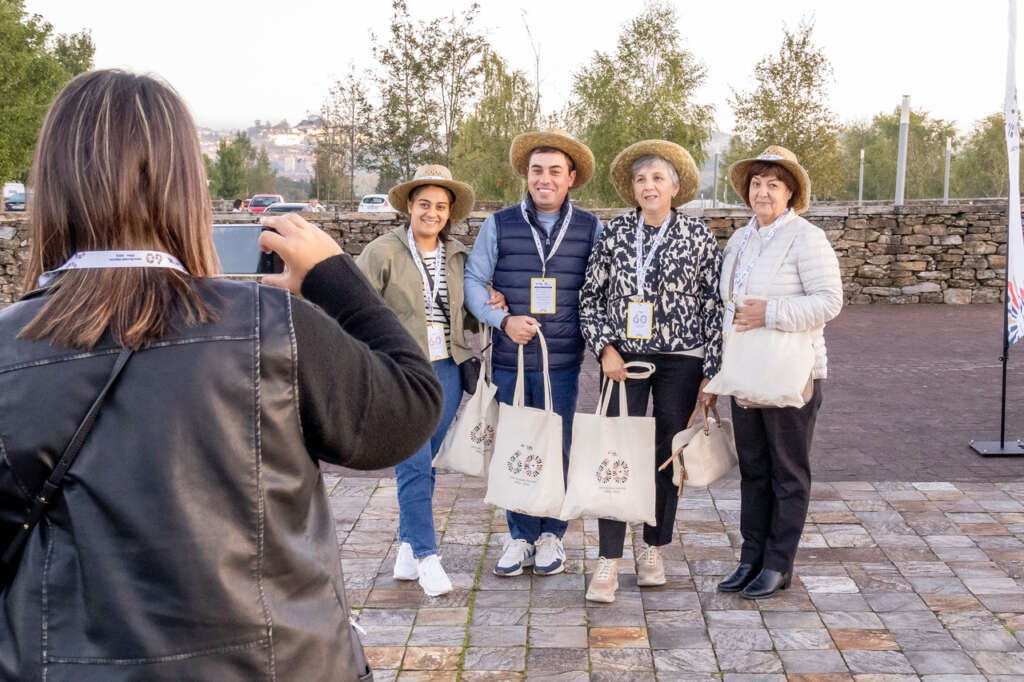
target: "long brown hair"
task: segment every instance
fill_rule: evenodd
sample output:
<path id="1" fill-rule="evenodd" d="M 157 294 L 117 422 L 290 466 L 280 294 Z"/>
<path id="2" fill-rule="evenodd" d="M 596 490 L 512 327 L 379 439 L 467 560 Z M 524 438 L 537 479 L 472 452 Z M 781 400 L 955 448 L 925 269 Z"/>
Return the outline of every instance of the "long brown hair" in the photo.
<path id="1" fill-rule="evenodd" d="M 38 140 L 30 182 L 36 193 L 30 207 L 31 248 L 24 281 L 25 291 L 34 289 L 41 273 L 58 268 L 78 251 L 143 249 L 163 251 L 178 258 L 191 275 L 167 269 L 125 268 L 63 271 L 54 282 L 48 302 L 18 336 L 33 340 L 48 338 L 54 345 L 91 349 L 108 328 L 119 346 L 138 348 L 170 332 L 173 317 L 183 311 L 187 325 L 210 321 L 214 312 L 194 291 L 195 278 L 217 275 L 219 264 L 212 240 L 212 208 L 195 126 L 187 107 L 171 87 L 153 78 L 115 70 L 99 70 L 77 76 L 59 94 L 47 114 Z"/>

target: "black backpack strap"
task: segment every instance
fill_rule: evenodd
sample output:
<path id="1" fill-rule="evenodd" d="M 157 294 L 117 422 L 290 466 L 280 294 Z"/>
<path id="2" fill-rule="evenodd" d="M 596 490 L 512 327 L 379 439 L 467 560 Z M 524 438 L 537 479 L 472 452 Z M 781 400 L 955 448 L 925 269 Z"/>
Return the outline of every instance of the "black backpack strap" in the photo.
<path id="1" fill-rule="evenodd" d="M 55 495 L 59 490 L 64 476 L 74 461 L 94 425 L 101 406 L 134 351 L 130 349 L 122 349 L 116 360 L 106 383 L 89 409 L 52 472 L 33 502 L 28 515 L 21 527 L 4 552 L 0 563 L 6 569 L 14 568 L 10 565 L 16 561 L 29 536 Z"/>

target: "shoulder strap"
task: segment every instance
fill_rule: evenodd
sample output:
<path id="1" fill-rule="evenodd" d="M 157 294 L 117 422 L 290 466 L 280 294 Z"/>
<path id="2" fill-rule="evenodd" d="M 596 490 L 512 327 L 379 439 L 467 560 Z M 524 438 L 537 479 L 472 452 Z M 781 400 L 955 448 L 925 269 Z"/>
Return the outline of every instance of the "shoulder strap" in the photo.
<path id="1" fill-rule="evenodd" d="M 4 552 L 2 558 L 2 566 L 8 566 L 19 554 L 21 549 L 61 485 L 64 476 L 72 464 L 94 425 L 101 405 L 134 351 L 126 348 L 120 351 L 106 383 L 89 409 L 52 472 L 33 502 L 27 518 Z"/>

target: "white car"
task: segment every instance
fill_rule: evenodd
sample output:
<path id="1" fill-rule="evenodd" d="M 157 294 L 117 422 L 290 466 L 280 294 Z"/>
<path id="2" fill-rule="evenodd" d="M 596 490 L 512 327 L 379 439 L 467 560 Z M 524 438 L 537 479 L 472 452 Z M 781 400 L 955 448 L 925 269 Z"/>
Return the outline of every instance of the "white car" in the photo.
<path id="1" fill-rule="evenodd" d="M 392 207 L 386 194 L 371 194 L 363 197 L 358 207 L 358 212 L 396 212 L 396 208 Z"/>

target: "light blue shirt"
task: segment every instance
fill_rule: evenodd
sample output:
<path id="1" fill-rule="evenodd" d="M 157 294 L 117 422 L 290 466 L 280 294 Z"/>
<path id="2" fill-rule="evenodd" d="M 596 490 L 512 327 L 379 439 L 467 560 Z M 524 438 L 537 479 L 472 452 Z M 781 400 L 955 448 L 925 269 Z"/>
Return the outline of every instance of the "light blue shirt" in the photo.
<path id="1" fill-rule="evenodd" d="M 501 321 L 510 314 L 499 308 L 494 310 L 488 302 L 489 296 L 487 288 L 492 280 L 498 257 L 497 233 L 493 215 L 484 220 L 466 264 L 465 275 L 465 304 L 469 311 L 479 320 L 493 327 L 500 327 Z M 559 213 L 542 213 L 538 211 L 535 214 L 541 227 L 549 236 L 559 217 Z M 595 220 L 593 244 L 597 243 L 602 227 L 601 220 Z"/>

